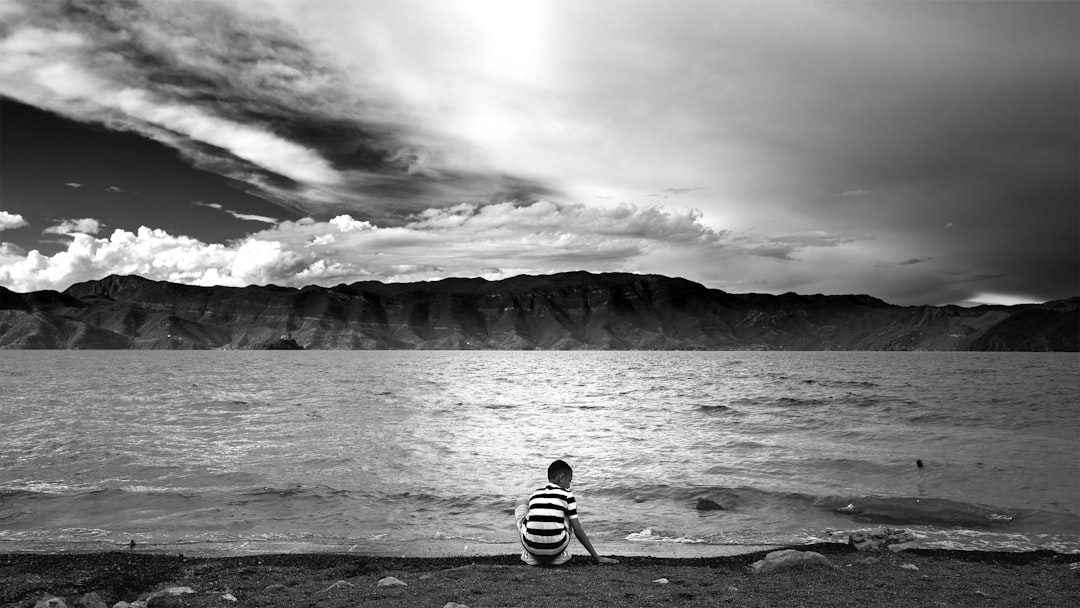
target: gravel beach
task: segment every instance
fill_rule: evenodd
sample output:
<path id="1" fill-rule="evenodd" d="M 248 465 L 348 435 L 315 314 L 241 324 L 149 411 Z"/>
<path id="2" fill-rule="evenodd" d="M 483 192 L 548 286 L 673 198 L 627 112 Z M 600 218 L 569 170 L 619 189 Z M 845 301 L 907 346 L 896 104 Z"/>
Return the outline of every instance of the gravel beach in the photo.
<path id="1" fill-rule="evenodd" d="M 1063 607 L 1080 605 L 1080 555 L 1044 551 L 1017 553 L 932 550 L 862 553 L 839 543 L 791 547 L 797 551 L 822 553 L 829 563 L 756 574 L 752 565 L 764 559 L 768 551 L 721 557 L 689 559 L 624 556 L 617 565 L 597 565 L 581 555 L 560 569 L 524 566 L 515 555 L 425 558 L 361 556 L 348 554 L 273 554 L 236 557 L 200 557 L 132 551 L 54 554 L 18 553 L 0 555 L 0 598 L 5 606 L 26 607 L 45 606 L 53 596 L 52 606 L 133 607 L 314 606 L 321 608 L 364 606 L 414 607 L 538 607 L 559 604 L 578 606 L 905 606 L 972 606 Z"/>

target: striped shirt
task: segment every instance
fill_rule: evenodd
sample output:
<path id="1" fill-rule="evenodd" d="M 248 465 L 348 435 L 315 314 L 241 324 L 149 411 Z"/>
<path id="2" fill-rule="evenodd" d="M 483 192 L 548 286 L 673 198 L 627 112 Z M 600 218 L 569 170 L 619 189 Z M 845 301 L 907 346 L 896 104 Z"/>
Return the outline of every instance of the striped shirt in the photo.
<path id="1" fill-rule="evenodd" d="M 539 557 L 556 557 L 568 547 L 571 537 L 569 529 L 570 520 L 578 518 L 575 498 L 571 491 L 563 489 L 554 483 L 548 483 L 545 487 L 534 491 L 529 499 L 527 513 L 521 525 L 521 540 L 524 547 L 529 553 Z"/>

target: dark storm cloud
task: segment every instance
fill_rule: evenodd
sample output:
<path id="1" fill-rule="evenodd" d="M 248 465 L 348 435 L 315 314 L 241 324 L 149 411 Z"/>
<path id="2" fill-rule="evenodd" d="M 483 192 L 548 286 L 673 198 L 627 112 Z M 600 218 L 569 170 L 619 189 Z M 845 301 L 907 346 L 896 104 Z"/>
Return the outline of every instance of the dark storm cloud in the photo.
<path id="1" fill-rule="evenodd" d="M 409 116 L 361 76 L 349 75 L 312 50 L 284 23 L 237 12 L 212 2 L 147 3 L 130 0 L 68 2 L 26 2 L 7 30 L 9 47 L 23 51 L 39 40 L 36 62 L 26 58 L 29 84 L 3 92 L 80 120 L 138 132 L 174 147 L 195 165 L 237 180 L 249 193 L 310 212 L 348 209 L 362 216 L 391 222 L 428 207 L 471 201 L 534 199 L 546 188 L 480 168 L 461 167 L 445 161 L 460 150 L 460 143 L 409 125 Z"/>

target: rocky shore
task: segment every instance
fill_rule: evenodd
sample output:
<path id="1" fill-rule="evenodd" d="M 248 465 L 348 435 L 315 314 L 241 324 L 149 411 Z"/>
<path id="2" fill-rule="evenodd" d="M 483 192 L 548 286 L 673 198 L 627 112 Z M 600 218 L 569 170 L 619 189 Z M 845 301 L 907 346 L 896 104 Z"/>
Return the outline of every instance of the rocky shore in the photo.
<path id="1" fill-rule="evenodd" d="M 182 555 L 123 552 L 68 554 L 0 554 L 0 604 L 21 608 L 55 607 L 118 608 L 281 606 L 351 607 L 365 605 L 447 608 L 505 606 L 528 608 L 554 605 L 591 606 L 859 606 L 983 606 L 1068 607 L 1080 605 L 1080 555 L 1041 552 L 1011 553 L 937 550 L 859 551 L 854 546 L 834 543 L 714 558 L 682 559 L 622 556 L 618 565 L 597 565 L 581 555 L 561 568 L 535 568 L 524 565 L 513 555 L 430 558 L 396 558 L 333 554 L 281 554 L 235 557 L 186 557 Z"/>

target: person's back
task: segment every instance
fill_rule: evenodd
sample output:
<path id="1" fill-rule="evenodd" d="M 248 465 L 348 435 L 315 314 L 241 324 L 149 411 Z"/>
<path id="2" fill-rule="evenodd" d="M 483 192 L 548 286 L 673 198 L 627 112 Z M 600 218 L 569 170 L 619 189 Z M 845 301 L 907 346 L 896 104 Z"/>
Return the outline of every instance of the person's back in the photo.
<path id="1" fill-rule="evenodd" d="M 548 483 L 531 494 L 528 499 L 518 499 L 515 510 L 516 523 L 523 549 L 521 559 L 531 565 L 561 565 L 570 559 L 569 545 L 572 535 L 576 533 L 580 542 L 598 563 L 618 563 L 614 560 L 600 557 L 592 546 L 580 523 L 576 507 L 576 498 L 570 490 L 573 474 L 571 467 L 565 461 L 557 460 L 550 465 L 548 471 Z"/>

